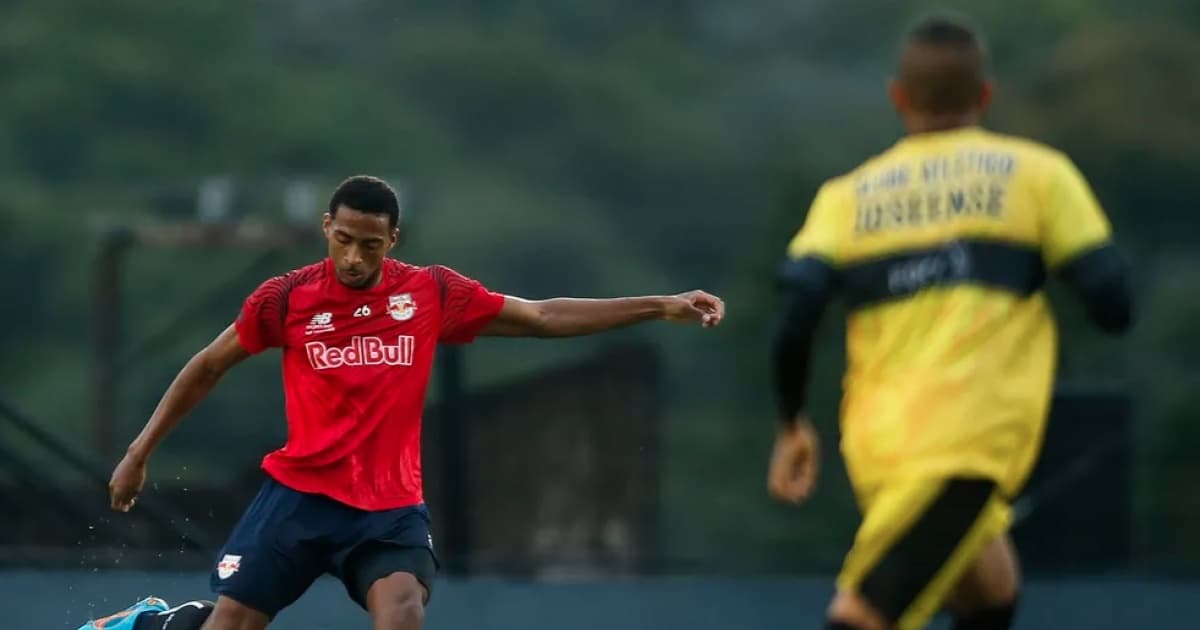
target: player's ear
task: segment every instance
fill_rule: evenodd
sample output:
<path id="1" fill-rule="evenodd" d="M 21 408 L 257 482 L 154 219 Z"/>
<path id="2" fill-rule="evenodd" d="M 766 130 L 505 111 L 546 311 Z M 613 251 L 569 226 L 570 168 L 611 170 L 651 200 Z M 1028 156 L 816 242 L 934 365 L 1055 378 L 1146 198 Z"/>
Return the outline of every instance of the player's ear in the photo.
<path id="1" fill-rule="evenodd" d="M 400 227 L 392 227 L 390 235 L 390 242 L 388 248 L 390 250 L 398 243 L 400 234 Z"/>
<path id="2" fill-rule="evenodd" d="M 328 238 L 331 237 L 331 229 L 333 217 L 330 213 L 326 212 L 323 217 L 322 230 L 327 239 Z"/>
<path id="3" fill-rule="evenodd" d="M 895 110 L 902 113 L 908 109 L 908 98 L 900 82 L 894 78 L 888 80 L 887 89 L 889 96 Z"/>
<path id="4" fill-rule="evenodd" d="M 989 80 L 983 82 L 981 86 L 980 97 L 980 111 L 986 111 L 989 107 L 993 98 L 995 89 L 994 82 Z"/>

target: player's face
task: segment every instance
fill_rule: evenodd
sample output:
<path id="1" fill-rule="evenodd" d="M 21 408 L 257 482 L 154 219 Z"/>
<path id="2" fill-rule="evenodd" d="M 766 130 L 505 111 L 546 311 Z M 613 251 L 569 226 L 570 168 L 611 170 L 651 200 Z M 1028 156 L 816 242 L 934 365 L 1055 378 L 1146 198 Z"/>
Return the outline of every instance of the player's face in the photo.
<path id="1" fill-rule="evenodd" d="M 358 288 L 373 286 L 378 280 L 378 275 L 384 258 L 397 241 L 399 229 L 390 227 L 388 218 L 384 215 L 362 212 L 343 205 L 338 207 L 335 215 L 326 214 L 324 218 L 324 231 L 329 244 L 329 255 L 333 262 L 338 280 L 347 286 Z"/>

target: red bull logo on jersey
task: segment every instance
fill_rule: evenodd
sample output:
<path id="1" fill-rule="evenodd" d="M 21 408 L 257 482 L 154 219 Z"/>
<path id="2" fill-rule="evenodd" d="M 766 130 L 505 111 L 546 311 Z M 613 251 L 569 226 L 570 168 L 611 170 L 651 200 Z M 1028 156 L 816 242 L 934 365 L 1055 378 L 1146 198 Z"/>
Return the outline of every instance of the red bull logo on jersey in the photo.
<path id="1" fill-rule="evenodd" d="M 389 346 L 380 337 L 353 337 L 349 345 L 338 347 L 331 347 L 322 342 L 317 341 L 309 342 L 305 346 L 310 365 L 316 370 L 332 369 L 347 366 L 372 366 L 376 365 L 405 366 L 412 366 L 415 347 L 415 338 L 407 335 L 397 336 L 397 343 Z"/>
<path id="2" fill-rule="evenodd" d="M 405 294 L 389 296 L 388 311 L 392 318 L 398 321 L 406 321 L 410 319 L 414 316 L 417 307 L 415 301 L 410 294 Z"/>

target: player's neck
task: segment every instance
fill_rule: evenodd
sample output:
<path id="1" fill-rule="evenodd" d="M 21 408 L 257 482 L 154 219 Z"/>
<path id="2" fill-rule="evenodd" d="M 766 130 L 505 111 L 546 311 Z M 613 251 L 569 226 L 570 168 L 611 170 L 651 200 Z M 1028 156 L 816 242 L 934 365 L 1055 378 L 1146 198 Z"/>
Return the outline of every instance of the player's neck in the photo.
<path id="1" fill-rule="evenodd" d="M 980 117 L 974 113 L 965 114 L 931 115 L 909 115 L 905 121 L 907 135 L 912 135 L 941 132 L 964 128 L 977 127 L 980 123 Z"/>

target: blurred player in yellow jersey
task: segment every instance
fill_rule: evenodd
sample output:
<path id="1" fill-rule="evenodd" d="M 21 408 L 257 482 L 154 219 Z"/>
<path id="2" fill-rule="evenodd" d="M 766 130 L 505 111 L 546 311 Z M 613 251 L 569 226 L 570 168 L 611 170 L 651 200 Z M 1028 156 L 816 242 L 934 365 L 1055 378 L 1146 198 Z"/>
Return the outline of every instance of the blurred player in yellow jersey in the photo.
<path id="1" fill-rule="evenodd" d="M 769 473 L 769 491 L 780 500 L 799 503 L 812 491 L 816 477 L 817 438 L 803 407 L 811 339 L 826 302 L 838 293 L 848 305 L 847 356 L 841 414 L 842 452 L 864 517 L 837 581 L 837 594 L 828 611 L 829 628 L 867 630 L 920 628 L 945 607 L 955 616 L 955 630 L 997 630 L 1011 627 L 1019 591 L 1019 570 L 1008 532 L 1011 502 L 1024 483 L 1040 451 L 1056 363 L 1056 327 L 1043 287 L 1048 278 L 1061 279 L 1076 291 L 1099 327 L 1116 334 L 1132 324 L 1131 294 L 1126 270 L 1112 245 L 1109 223 L 1081 174 L 1065 155 L 1032 141 L 992 133 L 978 126 L 993 93 L 985 72 L 985 49 L 973 30 L 955 18 L 933 17 L 921 21 L 908 35 L 890 95 L 908 133 L 893 147 L 822 186 L 790 248 L 780 277 L 789 301 L 774 351 L 781 421 Z"/>

